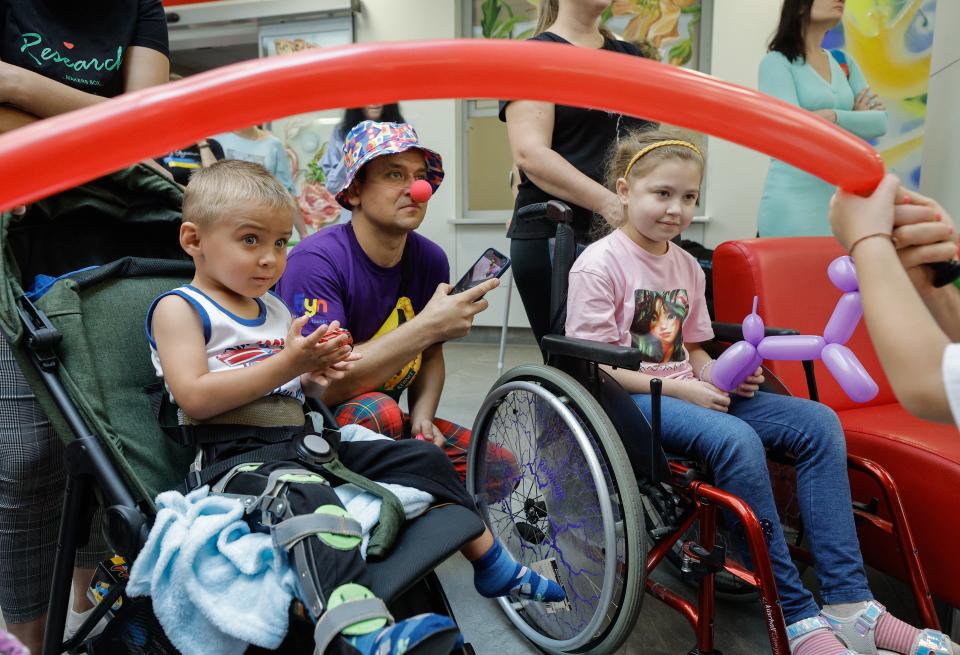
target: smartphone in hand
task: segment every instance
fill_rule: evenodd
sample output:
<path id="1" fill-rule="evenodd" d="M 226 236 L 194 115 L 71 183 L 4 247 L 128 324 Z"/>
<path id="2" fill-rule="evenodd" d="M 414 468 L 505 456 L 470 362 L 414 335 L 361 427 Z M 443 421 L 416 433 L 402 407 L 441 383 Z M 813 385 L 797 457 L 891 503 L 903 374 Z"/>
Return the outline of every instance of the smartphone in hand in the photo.
<path id="1" fill-rule="evenodd" d="M 490 279 L 499 278 L 504 274 L 511 264 L 510 259 L 495 249 L 489 247 L 454 286 L 450 292 L 452 294 L 460 293 L 478 285 Z"/>

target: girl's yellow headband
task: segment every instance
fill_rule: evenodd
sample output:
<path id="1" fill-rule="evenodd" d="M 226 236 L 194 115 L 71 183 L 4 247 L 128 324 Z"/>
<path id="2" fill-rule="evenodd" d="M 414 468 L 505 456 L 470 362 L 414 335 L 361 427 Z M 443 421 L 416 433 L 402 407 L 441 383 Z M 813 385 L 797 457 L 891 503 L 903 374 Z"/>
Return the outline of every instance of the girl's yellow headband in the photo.
<path id="1" fill-rule="evenodd" d="M 623 177 L 627 178 L 632 168 L 639 159 L 651 151 L 658 148 L 666 146 L 679 146 L 688 148 L 694 151 L 702 160 L 703 156 L 700 150 L 692 143 L 682 140 L 664 140 L 649 144 L 637 152 L 630 161 L 626 168 Z"/>

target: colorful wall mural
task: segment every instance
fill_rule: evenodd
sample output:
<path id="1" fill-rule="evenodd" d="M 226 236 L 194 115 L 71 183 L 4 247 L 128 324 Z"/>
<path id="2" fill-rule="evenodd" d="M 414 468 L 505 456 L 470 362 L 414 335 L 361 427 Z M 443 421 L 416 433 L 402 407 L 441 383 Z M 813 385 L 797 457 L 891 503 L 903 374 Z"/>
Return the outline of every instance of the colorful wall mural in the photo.
<path id="1" fill-rule="evenodd" d="M 888 113 L 888 129 L 886 135 L 872 143 L 883 158 L 888 169 L 898 174 L 907 185 L 914 189 L 919 187 L 928 87 L 936 8 L 936 0 L 847 0 L 843 23 L 828 34 L 825 48 L 842 48 L 857 62 L 871 88 L 882 98 Z"/>
<path id="2" fill-rule="evenodd" d="M 601 23 L 626 40 L 634 43 L 648 56 L 664 62 L 697 69 L 699 62 L 699 31 L 701 11 L 701 0 L 613 0 L 601 18 Z M 526 39 L 533 35 L 539 0 L 474 0 L 474 33 L 475 37 Z"/>

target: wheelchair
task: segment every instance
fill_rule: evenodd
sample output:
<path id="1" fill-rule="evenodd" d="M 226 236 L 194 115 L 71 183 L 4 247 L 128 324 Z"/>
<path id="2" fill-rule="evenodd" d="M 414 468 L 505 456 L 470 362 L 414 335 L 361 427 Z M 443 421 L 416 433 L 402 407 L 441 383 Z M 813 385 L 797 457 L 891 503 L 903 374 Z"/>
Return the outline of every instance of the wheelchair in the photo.
<path id="1" fill-rule="evenodd" d="M 636 349 L 563 337 L 568 273 L 577 254 L 570 209 L 556 200 L 521 208 L 516 221 L 544 216 L 557 223 L 551 290 L 552 332 L 541 341 L 545 365 L 522 365 L 507 372 L 494 383 L 475 420 L 466 481 L 489 527 L 521 563 L 539 570 L 551 570 L 567 591 L 567 605 L 517 603 L 500 598 L 500 606 L 514 626 L 539 649 L 552 653 L 612 653 L 632 632 L 646 592 L 685 616 L 695 633 L 695 643 L 688 655 L 716 654 L 713 627 L 717 591 L 740 597 L 758 595 L 773 654 L 785 655 L 791 652 L 761 523 L 741 499 L 714 486 L 700 464 L 665 454 L 660 440 L 660 380 L 651 382 L 653 406 L 649 423 L 628 394 L 600 365 L 639 370 L 641 354 Z M 923 619 L 932 628 L 937 622 L 904 515 L 883 520 L 858 507 L 856 515 L 893 528 L 901 541 L 905 568 L 911 572 Z M 485 453 L 494 445 L 508 449 L 517 457 L 517 474 L 491 489 Z M 719 512 L 729 511 L 742 525 L 751 568 L 730 557 Z M 649 575 L 665 561 L 678 565 L 681 579 L 697 588 L 695 604 Z M 718 341 L 730 343 L 743 338 L 740 325 L 713 324 Z M 896 487 L 883 470 L 871 462 L 851 460 L 850 464 L 888 481 L 896 501 Z M 776 378 L 766 373 L 765 391 L 787 393 Z M 792 330 L 767 328 L 767 334 L 797 334 Z M 797 546 L 795 556 L 802 559 L 805 551 Z"/>
<path id="2" fill-rule="evenodd" d="M 66 485 L 42 653 L 52 655 L 62 652 L 176 654 L 154 615 L 148 600 L 126 597 L 123 560 L 131 564 L 144 544 L 156 511 L 153 501 L 158 492 L 180 487 L 196 452 L 168 438 L 161 429 L 147 388 L 156 385 L 143 324 L 148 306 L 157 295 L 190 281 L 194 268 L 179 249 L 178 236 L 182 190 L 152 170 L 140 165 L 34 203 L 23 218 L 7 213 L 0 218 L 0 244 L 6 276 L 0 297 L 0 324 L 27 379 L 65 446 Z M 433 569 L 484 530 L 478 516 L 463 507 L 446 505 L 433 508 L 404 526 L 386 559 L 369 563 L 373 592 L 386 603 L 397 620 L 428 611 L 453 616 Z M 103 568 L 119 572 L 77 634 L 65 642 L 63 638 L 76 550 L 87 543 L 96 506 L 104 507 L 103 535 L 115 557 Z M 303 616 L 308 613 L 294 603 L 288 636 L 278 652 L 313 652 L 312 623 Z M 57 276 L 86 267 L 90 269 L 57 279 L 41 297 L 30 300 L 24 291 L 38 274 Z M 108 612 L 113 616 L 102 634 L 90 640 L 89 633 Z M 326 427 L 337 428 L 330 412 L 326 412 Z M 473 652 L 468 643 L 461 652 Z M 248 652 L 268 652 L 254 647 Z"/>

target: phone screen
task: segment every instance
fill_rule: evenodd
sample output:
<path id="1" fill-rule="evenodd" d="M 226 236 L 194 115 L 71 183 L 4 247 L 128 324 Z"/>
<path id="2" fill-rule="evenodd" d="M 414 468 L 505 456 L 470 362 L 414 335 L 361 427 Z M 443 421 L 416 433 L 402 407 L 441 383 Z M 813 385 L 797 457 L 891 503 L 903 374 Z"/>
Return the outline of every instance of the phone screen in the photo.
<path id="1" fill-rule="evenodd" d="M 463 292 L 489 279 L 501 277 L 510 265 L 510 260 L 505 255 L 490 247 L 481 255 L 471 268 L 457 283 L 452 290 L 451 294 Z"/>

